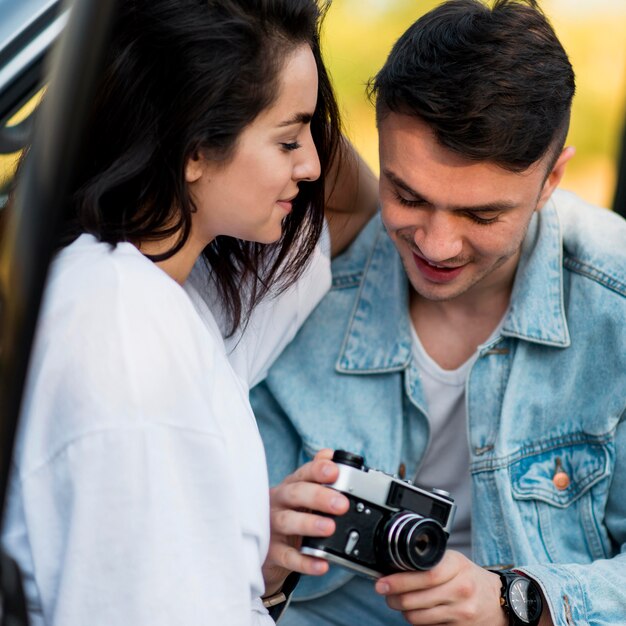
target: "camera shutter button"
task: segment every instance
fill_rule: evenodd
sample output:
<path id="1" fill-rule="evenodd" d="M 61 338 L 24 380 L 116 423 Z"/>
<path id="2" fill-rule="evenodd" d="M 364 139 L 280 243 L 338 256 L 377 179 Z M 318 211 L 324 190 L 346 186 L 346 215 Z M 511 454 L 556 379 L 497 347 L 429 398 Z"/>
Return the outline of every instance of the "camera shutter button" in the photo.
<path id="1" fill-rule="evenodd" d="M 442 496 L 448 499 L 451 499 L 451 495 L 448 491 L 441 489 L 436 488 L 432 488 L 431 491 L 435 494 Z"/>
<path id="2" fill-rule="evenodd" d="M 360 536 L 357 530 L 352 530 L 349 534 L 344 550 L 345 553 L 349 555 L 353 552 L 359 540 Z"/>

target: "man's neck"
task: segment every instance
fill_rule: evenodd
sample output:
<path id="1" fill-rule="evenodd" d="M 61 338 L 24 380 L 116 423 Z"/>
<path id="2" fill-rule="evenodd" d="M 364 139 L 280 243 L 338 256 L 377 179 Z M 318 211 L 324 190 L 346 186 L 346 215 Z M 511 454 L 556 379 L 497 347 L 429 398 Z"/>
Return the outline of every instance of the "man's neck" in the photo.
<path id="1" fill-rule="evenodd" d="M 491 290 L 489 294 L 482 293 L 478 298 L 468 293 L 452 300 L 442 301 L 434 301 L 423 298 L 413 290 L 410 297 L 410 318 L 424 348 L 431 358 L 444 369 L 450 370 L 457 369 L 473 355 L 478 347 L 488 339 L 501 321 L 509 306 L 512 283 L 508 287 Z"/>

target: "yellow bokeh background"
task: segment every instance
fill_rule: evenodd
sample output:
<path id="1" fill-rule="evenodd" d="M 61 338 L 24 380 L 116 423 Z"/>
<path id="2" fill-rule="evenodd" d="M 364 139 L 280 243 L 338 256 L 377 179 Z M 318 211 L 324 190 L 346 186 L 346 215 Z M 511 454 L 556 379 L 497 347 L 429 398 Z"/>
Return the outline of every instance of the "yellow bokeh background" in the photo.
<path id="1" fill-rule="evenodd" d="M 9 154 L 0 154 L 0 191 L 2 191 L 12 176 L 17 166 L 20 155 L 20 152 Z M 43 92 L 43 88 L 34 96 L 14 115 L 7 121 L 7 126 L 17 125 L 32 113 L 41 99 Z"/>
<path id="2" fill-rule="evenodd" d="M 577 154 L 570 163 L 562 186 L 575 191 L 589 201 L 604 206 L 611 206 L 616 182 L 616 160 L 620 145 L 626 98 L 626 0 L 543 0 L 541 6 L 550 19 L 571 60 L 577 79 L 577 92 L 574 102 L 568 144 L 577 147 Z M 396 39 L 413 21 L 439 3 L 431 0 L 334 0 L 327 15 L 324 28 L 324 52 L 337 92 L 347 133 L 370 166 L 377 172 L 377 141 L 373 108 L 365 96 L 365 85 L 381 66 Z"/>
<path id="3" fill-rule="evenodd" d="M 551 20 L 573 64 L 577 78 L 577 88 L 568 143 L 577 147 L 576 157 L 570 163 L 562 186 L 575 191 L 588 200 L 603 206 L 611 206 L 616 182 L 616 160 L 620 145 L 626 98 L 626 0 L 542 0 L 541 5 Z M 381 66 L 393 44 L 410 23 L 439 3 L 432 0 L 334 0 L 328 12 L 324 27 L 324 51 L 340 103 L 346 132 L 370 166 L 377 172 L 377 141 L 373 108 L 365 96 L 365 85 Z M 0 189 L 10 174 L 19 155 L 0 155 Z"/>

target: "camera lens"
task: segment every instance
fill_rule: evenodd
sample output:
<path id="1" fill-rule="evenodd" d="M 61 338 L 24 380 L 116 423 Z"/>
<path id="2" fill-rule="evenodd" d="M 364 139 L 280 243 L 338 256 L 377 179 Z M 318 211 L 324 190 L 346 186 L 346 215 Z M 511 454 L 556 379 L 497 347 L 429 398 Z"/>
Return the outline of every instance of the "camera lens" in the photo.
<path id="1" fill-rule="evenodd" d="M 383 538 L 384 550 L 390 563 L 398 570 L 428 570 L 435 566 L 442 558 L 446 548 L 446 535 L 440 524 L 434 520 L 411 513 L 405 512 L 399 512 L 392 516 L 385 525 Z"/>

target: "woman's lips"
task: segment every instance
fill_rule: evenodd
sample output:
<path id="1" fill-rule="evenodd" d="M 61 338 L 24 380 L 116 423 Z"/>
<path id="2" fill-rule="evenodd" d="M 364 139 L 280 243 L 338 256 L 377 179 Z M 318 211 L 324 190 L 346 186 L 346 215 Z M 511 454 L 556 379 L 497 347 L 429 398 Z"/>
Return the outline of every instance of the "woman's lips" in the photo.
<path id="1" fill-rule="evenodd" d="M 292 211 L 293 205 L 293 200 L 296 198 L 291 198 L 293 199 L 285 200 L 279 200 L 275 203 L 278 205 L 289 214 Z"/>
<path id="2" fill-rule="evenodd" d="M 457 267 L 449 268 L 433 265 L 424 259 L 413 253 L 414 262 L 417 268 L 424 277 L 431 282 L 442 283 L 446 283 L 451 281 L 458 277 L 465 267 L 465 264 Z"/>

